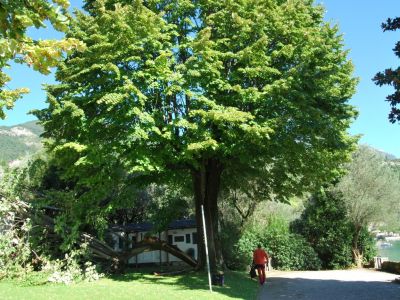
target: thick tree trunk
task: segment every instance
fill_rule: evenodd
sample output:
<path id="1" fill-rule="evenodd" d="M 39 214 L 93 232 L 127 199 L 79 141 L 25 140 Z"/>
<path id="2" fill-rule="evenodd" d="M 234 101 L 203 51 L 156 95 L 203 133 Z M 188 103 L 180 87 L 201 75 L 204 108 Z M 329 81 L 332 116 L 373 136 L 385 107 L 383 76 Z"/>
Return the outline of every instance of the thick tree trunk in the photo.
<path id="1" fill-rule="evenodd" d="M 360 250 L 358 246 L 358 242 L 360 235 L 361 230 L 361 226 L 357 226 L 356 225 L 352 243 L 352 250 L 353 258 L 354 262 L 358 268 L 362 268 L 363 254 Z"/>
<path id="2" fill-rule="evenodd" d="M 218 160 L 212 159 L 207 159 L 202 165 L 200 169 L 192 172 L 192 177 L 194 189 L 196 208 L 196 216 L 198 236 L 198 269 L 204 268 L 206 262 L 204 241 L 202 217 L 201 214 L 201 205 L 204 205 L 205 222 L 206 224 L 208 249 L 210 261 L 210 265 L 212 272 L 217 272 L 221 267 L 223 263 L 218 227 L 218 197 L 220 186 L 220 182 L 222 170 L 222 166 Z"/>

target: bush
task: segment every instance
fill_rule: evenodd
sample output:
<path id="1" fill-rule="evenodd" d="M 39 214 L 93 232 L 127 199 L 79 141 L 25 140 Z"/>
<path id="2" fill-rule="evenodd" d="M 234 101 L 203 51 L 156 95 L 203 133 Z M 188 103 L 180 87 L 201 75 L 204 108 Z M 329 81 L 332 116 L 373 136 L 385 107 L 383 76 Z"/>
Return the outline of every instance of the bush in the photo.
<path id="1" fill-rule="evenodd" d="M 232 222 L 225 222 L 221 224 L 221 229 L 220 236 L 222 247 L 222 251 L 225 263 L 228 268 L 234 270 L 242 270 L 246 269 L 247 265 L 246 259 L 240 256 L 237 251 L 235 246 L 231 246 L 237 244 L 242 234 L 238 225 Z"/>
<path id="2" fill-rule="evenodd" d="M 237 254 L 237 257 L 241 260 L 243 265 L 249 265 L 252 260 L 252 254 L 257 245 L 261 244 L 271 257 L 272 261 L 272 266 L 277 269 L 284 270 L 317 270 L 321 268 L 321 263 L 316 253 L 302 236 L 295 234 L 289 233 L 288 227 L 283 220 L 277 219 L 272 219 L 266 228 L 253 228 L 244 232 L 244 233 L 237 243 L 234 248 Z"/>
<path id="3" fill-rule="evenodd" d="M 26 166 L 11 170 L 0 182 L 0 278 L 16 278 L 29 285 L 42 284 L 48 281 L 67 284 L 77 281 L 93 281 L 99 279 L 102 275 L 98 273 L 96 267 L 90 262 L 86 244 L 77 245 L 76 240 L 68 240 L 75 232 L 78 237 L 77 227 L 70 227 L 66 225 L 71 218 L 55 217 L 54 231 L 58 236 L 50 238 L 50 234 L 52 223 L 40 208 L 40 200 L 47 196 L 53 199 L 64 200 L 72 194 L 70 192 L 54 191 L 50 194 L 42 193 L 39 200 L 36 195 L 37 189 L 44 182 L 43 174 L 47 172 L 47 162 L 39 158 L 28 162 Z M 65 244 L 64 248 L 59 246 Z"/>
<path id="4" fill-rule="evenodd" d="M 324 269 L 338 269 L 352 265 L 352 253 L 351 249 L 352 235 L 351 227 L 347 218 L 343 200 L 328 191 L 321 190 L 310 198 L 300 219 L 297 220 L 291 224 L 291 229 L 295 232 L 302 235 L 310 243 L 317 253 L 321 261 Z"/>
<path id="5" fill-rule="evenodd" d="M 268 231 L 264 238 L 263 244 L 270 254 L 272 258 L 272 264 L 275 268 L 283 270 L 319 270 L 321 267 L 321 262 L 312 247 L 308 244 L 304 238 L 299 235 L 293 234 L 283 235 Z"/>
<path id="6" fill-rule="evenodd" d="M 98 272 L 95 265 L 93 265 L 89 260 L 82 265 L 80 256 L 84 255 L 86 251 L 86 247 L 84 244 L 81 249 L 72 251 L 68 254 L 65 255 L 65 259 L 61 260 L 57 260 L 47 261 L 47 262 L 42 269 L 42 272 L 48 274 L 47 281 L 54 283 L 70 284 L 74 282 L 85 281 L 90 282 L 98 280 L 105 275 Z"/>
<path id="7" fill-rule="evenodd" d="M 291 230 L 303 236 L 314 249 L 321 261 L 323 269 L 336 269 L 347 268 L 353 264 L 352 249 L 353 227 L 348 219 L 344 202 L 340 195 L 335 194 L 328 190 L 322 190 L 314 194 L 309 200 L 301 217 L 291 224 Z M 358 243 L 361 253 L 364 253 L 364 258 L 367 262 L 376 255 L 376 248 L 373 239 L 365 228 L 361 232 Z"/>
<path id="8" fill-rule="evenodd" d="M 32 231 L 31 220 L 27 217 L 30 211 L 30 207 L 27 203 L 16 198 L 1 197 L 0 200 L 0 279 L 5 278 L 19 279 L 28 285 L 43 284 L 48 281 L 51 282 L 69 284 L 80 280 L 91 281 L 97 280 L 103 275 L 98 273 L 95 266 L 88 260 L 87 251 L 87 245 L 83 244 L 77 249 L 69 251 L 62 260 L 58 259 L 46 259 L 39 248 L 34 251 L 32 247 L 31 238 Z M 35 265 L 36 271 L 33 270 Z"/>
<path id="9" fill-rule="evenodd" d="M 28 239 L 30 228 L 30 219 L 24 218 L 20 218 L 27 212 L 27 204 L 17 199 L 9 200 L 8 198 L 2 197 L 0 200 L 0 279 L 6 277 L 12 278 L 25 276 L 29 272 L 33 270 L 30 262 L 32 252 L 30 248 L 30 244 Z"/>
<path id="10" fill-rule="evenodd" d="M 359 250 L 360 248 L 361 253 L 363 253 L 363 262 L 364 264 L 368 264 L 369 262 L 373 261 L 374 257 L 377 256 L 378 253 L 375 239 L 367 229 L 368 228 L 363 228 L 360 233 L 358 244 Z"/>

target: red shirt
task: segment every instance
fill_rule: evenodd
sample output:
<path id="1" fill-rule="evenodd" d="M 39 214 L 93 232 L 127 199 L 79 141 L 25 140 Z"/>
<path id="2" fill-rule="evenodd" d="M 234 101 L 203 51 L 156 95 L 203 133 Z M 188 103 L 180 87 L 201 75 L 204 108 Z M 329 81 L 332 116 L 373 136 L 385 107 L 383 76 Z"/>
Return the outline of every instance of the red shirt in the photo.
<path id="1" fill-rule="evenodd" d="M 254 251 L 253 256 L 253 260 L 255 264 L 265 264 L 268 260 L 268 256 L 266 252 L 262 249 L 258 248 Z"/>

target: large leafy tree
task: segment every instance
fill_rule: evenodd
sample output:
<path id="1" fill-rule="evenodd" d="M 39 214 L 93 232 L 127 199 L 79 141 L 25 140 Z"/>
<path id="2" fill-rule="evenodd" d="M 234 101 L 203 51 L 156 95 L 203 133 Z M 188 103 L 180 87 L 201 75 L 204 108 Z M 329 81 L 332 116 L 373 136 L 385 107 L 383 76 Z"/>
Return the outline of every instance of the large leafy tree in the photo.
<path id="1" fill-rule="evenodd" d="M 69 4 L 69 0 L 53 0 L 50 2 L 47 0 L 0 0 L 0 120 L 5 118 L 4 108 L 11 109 L 15 101 L 23 94 L 28 92 L 28 89 L 22 88 L 12 90 L 8 88 L 7 83 L 11 78 L 2 70 L 13 60 L 18 63 L 24 63 L 32 67 L 36 70 L 44 74 L 50 73 L 50 68 L 56 66 L 65 51 L 70 51 L 83 48 L 83 44 L 75 39 L 49 40 L 34 40 L 26 34 L 26 30 L 30 27 L 45 27 L 44 21 L 48 21 L 53 25 L 56 30 L 62 31 L 66 30 L 69 22 L 67 11 Z"/>
<path id="2" fill-rule="evenodd" d="M 244 0 L 238 1 L 194 0 L 105 1 L 85 1 L 87 13 L 79 12 L 67 36 L 85 42 L 87 51 L 72 54 L 58 69 L 56 76 L 60 84 L 48 87 L 48 108 L 36 113 L 44 126 L 49 148 L 66 171 L 65 175 L 75 179 L 81 215 L 86 222 L 92 222 L 113 208 L 112 197 L 105 201 L 105 196 L 117 187 L 130 183 L 166 182 L 171 181 L 192 184 L 199 232 L 202 225 L 200 207 L 204 204 L 211 265 L 214 270 L 222 263 L 218 230 L 218 198 L 221 185 L 238 187 L 244 180 L 255 183 L 251 193 L 283 201 L 337 175 L 339 163 L 346 160 L 354 142 L 345 132 L 356 113 L 347 101 L 353 93 L 356 81 L 352 76 L 353 67 L 347 59 L 338 29 L 323 22 L 323 9 L 309 0 Z M 199 266 L 204 266 L 204 242 L 199 247 Z"/>
<path id="3" fill-rule="evenodd" d="M 400 103 L 400 68 L 393 69 L 389 68 L 382 72 L 378 72 L 373 79 L 377 85 L 381 86 L 384 85 L 390 85 L 394 87 L 395 91 L 393 94 L 387 96 L 386 99 L 390 104 L 391 108 L 391 112 L 389 114 L 389 119 L 391 123 L 394 123 L 400 121 L 400 109 L 397 107 Z M 400 18 L 393 18 L 395 19 L 388 18 L 386 22 L 381 25 L 383 31 L 394 31 L 400 28 Z M 396 44 L 393 50 L 398 58 L 400 56 L 400 41 L 396 43 Z"/>
<path id="4" fill-rule="evenodd" d="M 399 188 L 399 175 L 390 167 L 389 163 L 385 161 L 383 156 L 375 150 L 366 146 L 361 146 L 354 155 L 352 161 L 348 165 L 348 173 L 340 180 L 335 189 L 343 198 L 348 217 L 353 226 L 352 235 L 352 249 L 354 260 L 360 267 L 363 259 L 363 249 L 359 247 L 360 235 L 363 229 L 371 225 L 376 225 L 382 222 L 390 222 L 391 219 L 398 218 L 400 193 Z"/>

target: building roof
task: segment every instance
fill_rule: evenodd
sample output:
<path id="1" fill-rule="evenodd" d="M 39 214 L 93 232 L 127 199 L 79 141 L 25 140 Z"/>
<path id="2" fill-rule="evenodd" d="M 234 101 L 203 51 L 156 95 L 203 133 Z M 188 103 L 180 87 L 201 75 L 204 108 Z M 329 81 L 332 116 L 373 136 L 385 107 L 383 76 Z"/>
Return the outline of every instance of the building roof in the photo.
<path id="1" fill-rule="evenodd" d="M 154 226 L 152 223 L 148 222 L 142 222 L 144 223 L 140 223 L 132 224 L 134 223 L 123 225 L 113 225 L 109 228 L 113 231 L 135 232 L 145 232 L 150 231 L 152 230 Z M 169 230 L 177 229 L 192 228 L 196 228 L 196 223 L 195 219 L 184 219 L 180 220 L 175 220 L 170 223 L 167 228 Z"/>

